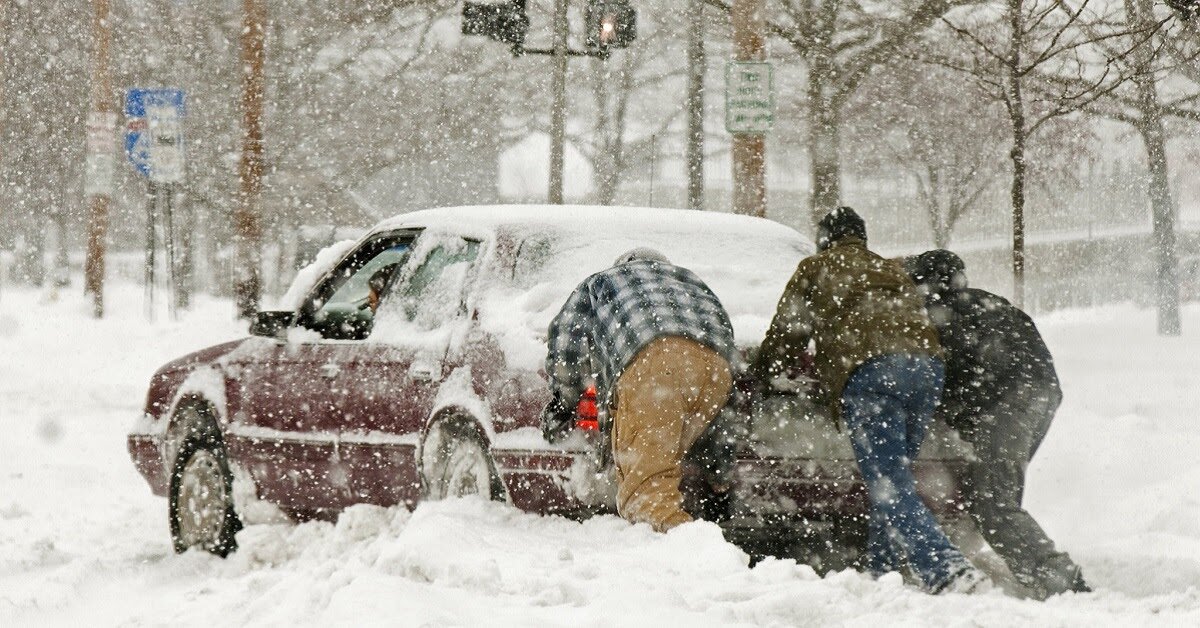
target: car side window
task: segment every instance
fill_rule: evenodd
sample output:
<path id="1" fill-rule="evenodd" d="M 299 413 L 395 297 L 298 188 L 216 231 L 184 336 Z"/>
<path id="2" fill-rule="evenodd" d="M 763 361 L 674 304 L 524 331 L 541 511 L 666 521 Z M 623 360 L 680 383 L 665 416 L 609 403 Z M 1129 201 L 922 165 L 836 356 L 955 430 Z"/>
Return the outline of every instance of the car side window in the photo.
<path id="1" fill-rule="evenodd" d="M 369 336 L 373 327 L 375 308 L 380 300 L 390 289 L 397 270 L 403 266 L 410 252 L 412 236 L 383 238 L 365 243 L 335 270 L 317 291 L 308 304 L 301 322 L 304 326 L 320 333 L 323 338 L 337 340 L 360 340 Z"/>
<path id="2" fill-rule="evenodd" d="M 463 292 L 468 276 L 479 253 L 480 242 L 456 237 L 442 237 L 430 247 L 426 249 L 423 257 L 415 260 L 398 285 L 392 298 L 397 299 L 403 318 L 423 329 L 432 329 L 461 315 L 463 306 Z"/>

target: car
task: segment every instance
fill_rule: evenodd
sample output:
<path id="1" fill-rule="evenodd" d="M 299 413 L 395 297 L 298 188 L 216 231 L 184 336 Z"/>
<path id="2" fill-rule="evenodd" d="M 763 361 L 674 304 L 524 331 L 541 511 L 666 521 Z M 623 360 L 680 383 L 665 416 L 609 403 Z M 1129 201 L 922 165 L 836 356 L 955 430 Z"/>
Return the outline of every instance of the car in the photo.
<path id="1" fill-rule="evenodd" d="M 576 429 L 563 442 L 547 443 L 539 428 L 540 412 L 550 395 L 544 370 L 547 325 L 579 282 L 633 247 L 650 246 L 700 275 L 728 308 L 739 348 L 748 355 L 760 343 L 791 272 L 813 246 L 792 229 L 764 219 L 711 212 L 639 208 L 551 206 L 486 206 L 424 210 L 385 220 L 357 241 L 332 245 L 298 275 L 279 310 L 258 313 L 246 338 L 208 348 L 163 365 L 151 378 L 143 415 L 128 435 L 128 452 L 155 494 L 167 497 L 169 526 L 176 551 L 197 547 L 223 556 L 236 548 L 236 533 L 244 521 L 283 516 L 293 520 L 328 519 L 355 503 L 413 507 L 420 501 L 475 494 L 533 512 L 578 517 L 614 512 L 613 474 L 600 429 L 607 419 L 591 392 L 579 401 Z M 772 552 L 794 552 L 801 540 L 840 535 L 860 539 L 865 532 L 866 497 L 848 439 L 804 388 L 790 394 L 756 395 L 753 403 L 731 404 L 717 420 L 735 443 L 736 488 L 721 522 L 730 538 L 749 547 L 767 542 Z M 915 468 L 925 500 L 942 516 L 959 517 L 964 508 L 958 482 L 969 454 L 947 429 L 935 428 Z M 370 305 L 371 277 L 390 276 L 376 309 Z M 702 470 L 690 464 L 683 485 L 692 487 Z M 689 488 L 689 507 L 699 507 Z M 738 387 L 751 385 L 741 373 Z"/>

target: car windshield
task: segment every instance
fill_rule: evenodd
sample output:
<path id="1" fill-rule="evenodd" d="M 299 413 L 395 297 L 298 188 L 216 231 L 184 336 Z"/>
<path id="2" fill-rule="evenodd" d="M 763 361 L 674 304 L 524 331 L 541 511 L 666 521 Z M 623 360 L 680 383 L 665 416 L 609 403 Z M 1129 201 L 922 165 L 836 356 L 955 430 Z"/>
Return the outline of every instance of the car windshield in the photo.
<path id="1" fill-rule="evenodd" d="M 366 306 L 370 289 L 369 282 L 373 275 L 384 267 L 402 265 L 409 248 L 407 243 L 392 245 L 385 249 L 355 271 L 335 292 L 329 299 L 324 307 L 352 307 L 361 308 Z"/>

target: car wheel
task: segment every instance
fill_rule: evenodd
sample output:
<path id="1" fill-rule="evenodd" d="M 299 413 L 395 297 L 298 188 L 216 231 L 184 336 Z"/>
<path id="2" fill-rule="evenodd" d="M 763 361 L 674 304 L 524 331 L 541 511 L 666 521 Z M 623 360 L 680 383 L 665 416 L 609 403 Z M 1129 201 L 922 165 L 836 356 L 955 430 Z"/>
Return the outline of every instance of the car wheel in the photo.
<path id="1" fill-rule="evenodd" d="M 422 456 L 423 462 L 424 495 L 426 499 L 441 499 L 474 495 L 480 495 L 492 500 L 504 501 L 504 488 L 485 445 L 469 423 L 462 421 L 442 421 L 430 430 L 425 442 L 425 450 Z"/>
<path id="2" fill-rule="evenodd" d="M 237 549 L 235 535 L 243 526 L 235 511 L 232 485 L 233 481 L 224 446 L 216 435 L 190 435 L 183 442 L 176 457 L 169 488 L 169 521 L 175 551 L 181 553 L 193 547 L 224 557 Z"/>

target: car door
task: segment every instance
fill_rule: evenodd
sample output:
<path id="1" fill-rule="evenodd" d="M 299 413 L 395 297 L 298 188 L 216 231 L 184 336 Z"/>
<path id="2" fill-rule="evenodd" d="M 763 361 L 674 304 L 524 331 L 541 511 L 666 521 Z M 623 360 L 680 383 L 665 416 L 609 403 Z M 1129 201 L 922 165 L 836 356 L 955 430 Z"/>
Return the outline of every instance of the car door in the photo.
<path id="1" fill-rule="evenodd" d="M 387 505 L 398 503 L 415 504 L 421 492 L 416 453 L 420 433 L 453 366 L 446 362 L 448 347 L 471 324 L 466 314 L 464 295 L 477 270 L 482 242 L 451 235 L 427 233 L 415 245 L 410 260 L 382 299 L 372 335 L 349 365 L 350 394 L 342 398 L 344 422 L 343 456 L 350 468 L 352 487 L 364 500 Z"/>
<path id="2" fill-rule="evenodd" d="M 349 368 L 374 326 L 374 315 L 368 304 L 369 281 L 383 268 L 403 265 L 415 233 L 387 234 L 364 242 L 318 283 L 297 314 L 295 325 L 284 340 L 272 342 L 234 361 L 239 386 L 240 411 L 234 416 L 234 433 L 249 444 L 248 456 L 261 496 L 301 512 L 340 508 L 359 500 L 350 485 L 347 467 L 342 461 L 341 434 L 345 429 L 345 397 L 354 393 Z"/>

